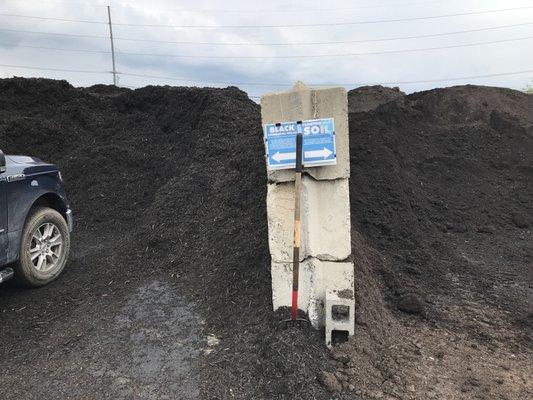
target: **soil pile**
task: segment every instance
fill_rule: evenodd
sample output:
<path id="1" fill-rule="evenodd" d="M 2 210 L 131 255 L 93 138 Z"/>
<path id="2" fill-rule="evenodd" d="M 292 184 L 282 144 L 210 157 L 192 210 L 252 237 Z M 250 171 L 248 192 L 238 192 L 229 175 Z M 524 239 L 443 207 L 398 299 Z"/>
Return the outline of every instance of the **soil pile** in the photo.
<path id="1" fill-rule="evenodd" d="M 350 92 L 349 111 L 350 113 L 359 112 L 365 112 L 373 110 L 383 104 L 403 97 L 406 93 L 401 92 L 398 87 L 392 88 L 385 87 L 378 85 L 372 86 L 364 86 L 354 89 Z"/>
<path id="2" fill-rule="evenodd" d="M 290 399 L 371 398 L 425 399 L 430 398 L 525 398 L 528 389 L 525 380 L 528 354 L 527 275 L 533 257 L 531 236 L 533 185 L 532 97 L 512 90 L 467 86 L 404 95 L 400 90 L 377 87 L 360 88 L 350 92 L 352 239 L 357 281 L 356 337 L 330 354 L 317 333 L 278 329 L 279 314 L 272 316 L 266 220 L 266 181 L 259 107 L 237 88 L 215 89 L 148 87 L 131 91 L 101 85 L 78 89 L 62 81 L 17 78 L 0 80 L 0 148 L 9 153 L 31 154 L 60 165 L 77 219 L 72 265 L 41 310 L 52 313 L 58 305 L 63 319 L 113 283 L 116 292 L 129 291 L 138 282 L 162 276 L 197 305 L 205 321 L 204 332 L 217 334 L 219 349 L 202 357 L 200 375 L 202 398 Z M 38 345 L 40 337 L 24 338 L 25 323 L 6 316 L 2 333 L 12 348 L 23 339 Z"/>
<path id="3" fill-rule="evenodd" d="M 452 290 L 451 277 L 446 275 L 461 269 L 463 274 L 471 274 L 480 290 L 485 278 L 492 282 L 495 277 L 470 266 L 464 256 L 457 254 L 456 240 L 476 243 L 501 235 L 502 247 L 511 246 L 509 259 L 526 266 L 530 250 L 527 227 L 533 222 L 533 187 L 530 180 L 533 175 L 533 96 L 506 89 L 467 86 L 417 93 L 387 102 L 373 111 L 350 114 L 352 175 L 351 186 L 353 226 L 377 247 L 394 255 L 395 272 L 384 277 L 392 290 L 388 295 L 401 295 L 410 290 L 426 291 L 441 288 L 440 295 Z M 518 304 L 499 292 L 497 302 L 505 301 L 511 307 L 526 307 L 525 298 Z M 527 269 L 517 271 L 525 282 Z M 349 98 L 359 97 L 359 92 L 352 91 Z M 517 238 L 525 239 L 512 245 Z"/>
<path id="4" fill-rule="evenodd" d="M 266 176 L 259 107 L 237 88 L 215 89 L 148 87 L 134 91 L 100 86 L 78 89 L 65 82 L 40 79 L 10 79 L 0 81 L 0 147 L 8 153 L 30 154 L 56 163 L 61 169 L 77 222 L 73 240 L 75 247 L 69 269 L 49 299 L 49 307 L 54 301 L 65 306 L 51 312 L 44 304 L 42 312 L 73 314 L 78 306 L 115 286 L 114 293 L 132 290 L 138 282 L 157 278 L 171 281 L 178 291 L 194 301 L 205 322 L 205 334 L 216 333 L 223 349 L 206 356 L 200 375 L 203 398 L 319 398 L 328 399 L 330 394 L 317 381 L 316 377 L 329 358 L 318 333 L 301 336 L 298 330 L 280 331 L 279 317 L 271 314 L 271 292 L 266 224 Z M 4 334 L 15 342 L 26 336 L 28 328 L 14 317 L 3 325 L 14 327 Z M 35 303 L 39 302 L 40 295 L 35 291 Z"/>
<path id="5" fill-rule="evenodd" d="M 351 155 L 351 206 L 353 230 L 360 233 L 386 260 L 382 263 L 372 262 L 373 271 L 379 272 L 386 287 L 382 292 L 398 324 L 391 323 L 393 336 L 380 337 L 383 344 L 368 361 L 383 382 L 373 386 L 362 370 L 355 374 L 355 380 L 367 388 L 366 395 L 371 397 L 377 393 L 405 398 L 418 398 L 414 393 L 420 391 L 436 398 L 523 398 L 532 387 L 527 382 L 531 319 L 528 315 L 528 278 L 533 272 L 533 242 L 530 228 L 533 221 L 533 96 L 507 89 L 472 86 L 462 86 L 417 93 L 388 100 L 374 110 L 350 113 Z M 350 104 L 356 104 L 368 96 L 365 90 L 357 89 L 349 93 Z M 380 343 L 359 341 L 355 346 L 346 348 L 364 365 L 365 357 L 355 350 L 359 344 Z M 369 282 L 376 277 L 359 267 L 359 282 Z M 379 318 L 376 324 L 363 326 L 371 335 L 379 324 Z M 510 367 L 520 378 L 516 381 L 507 377 Z M 520 360 L 511 366 L 505 361 L 516 357 Z M 482 366 L 471 360 L 484 359 Z"/>

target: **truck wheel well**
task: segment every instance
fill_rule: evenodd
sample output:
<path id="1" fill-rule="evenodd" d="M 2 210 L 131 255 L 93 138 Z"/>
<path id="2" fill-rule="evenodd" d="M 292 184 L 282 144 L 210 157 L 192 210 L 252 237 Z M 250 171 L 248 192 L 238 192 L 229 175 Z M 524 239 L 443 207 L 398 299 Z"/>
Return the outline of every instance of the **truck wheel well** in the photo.
<path id="1" fill-rule="evenodd" d="M 62 199 L 57 194 L 51 193 L 47 193 L 38 198 L 33 204 L 30 210 L 32 210 L 38 207 L 48 207 L 53 209 L 60 213 L 66 221 L 66 213 L 67 209 Z"/>

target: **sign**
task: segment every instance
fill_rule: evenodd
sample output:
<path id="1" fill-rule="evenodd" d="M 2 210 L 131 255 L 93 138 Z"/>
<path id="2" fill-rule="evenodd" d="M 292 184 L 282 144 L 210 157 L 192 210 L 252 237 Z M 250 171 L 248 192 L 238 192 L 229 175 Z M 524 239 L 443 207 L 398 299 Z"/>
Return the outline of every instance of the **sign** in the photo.
<path id="1" fill-rule="evenodd" d="M 330 165 L 335 165 L 337 160 L 336 155 L 334 119 L 332 118 L 290 122 L 284 122 L 276 124 L 266 124 L 264 127 L 264 137 L 266 152 L 267 166 L 268 170 L 287 169 L 295 168 L 296 158 L 296 137 L 297 133 L 302 133 L 303 137 L 303 167 L 312 167 Z"/>

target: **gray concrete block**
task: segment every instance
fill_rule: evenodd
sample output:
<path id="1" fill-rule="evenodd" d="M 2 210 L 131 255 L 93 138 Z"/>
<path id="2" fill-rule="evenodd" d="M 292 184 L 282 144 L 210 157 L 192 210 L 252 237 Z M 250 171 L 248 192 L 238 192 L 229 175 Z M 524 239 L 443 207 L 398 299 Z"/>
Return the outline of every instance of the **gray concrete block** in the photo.
<path id="1" fill-rule="evenodd" d="M 332 347 L 333 343 L 333 336 L 335 332 L 346 335 L 346 338 L 354 335 L 355 325 L 355 302 L 353 297 L 350 298 L 339 295 L 344 291 L 332 290 L 326 291 L 325 308 L 325 338 L 327 347 Z"/>
<path id="2" fill-rule="evenodd" d="M 304 175 L 302 181 L 301 232 L 300 261 L 311 256 L 322 260 L 339 261 L 347 259 L 351 253 L 350 228 L 349 182 L 345 179 L 326 181 L 318 181 Z M 270 254 L 274 262 L 292 262 L 294 218 L 294 182 L 281 183 L 268 185 L 267 206 Z"/>
<path id="3" fill-rule="evenodd" d="M 334 118 L 336 141 L 337 164 L 318 168 L 303 168 L 308 174 L 318 180 L 328 180 L 344 178 L 349 178 L 350 173 L 349 162 L 349 146 L 348 109 L 347 94 L 345 89 L 340 87 L 310 89 L 301 82 L 297 82 L 289 91 L 266 94 L 261 97 L 262 124 L 323 118 Z M 294 172 L 289 170 L 268 171 L 268 180 L 274 182 L 285 182 L 294 180 Z"/>

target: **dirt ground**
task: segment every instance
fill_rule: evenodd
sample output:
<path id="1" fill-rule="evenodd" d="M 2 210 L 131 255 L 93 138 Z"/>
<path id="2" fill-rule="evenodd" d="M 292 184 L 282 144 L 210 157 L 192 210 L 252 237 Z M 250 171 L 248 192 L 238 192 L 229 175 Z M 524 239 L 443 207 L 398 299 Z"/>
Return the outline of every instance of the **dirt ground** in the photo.
<path id="1" fill-rule="evenodd" d="M 531 336 L 532 318 L 527 304 L 533 281 L 533 97 L 507 89 L 465 86 L 406 95 L 395 89 L 368 87 L 350 91 L 351 176 L 350 185 L 353 253 L 356 266 L 356 336 L 330 353 L 324 346 L 319 332 L 279 329 L 280 314 L 271 312 L 269 263 L 265 208 L 266 174 L 264 166 L 259 107 L 236 88 L 216 89 L 149 87 L 133 91 L 103 86 L 77 89 L 60 80 L 0 79 L 0 148 L 8 153 L 31 154 L 60 165 L 77 220 L 71 260 L 61 279 L 39 290 L 24 290 L 6 285 L 0 286 L 0 372 L 3 399 L 107 398 L 176 399 L 521 399 L 533 397 Z"/>

